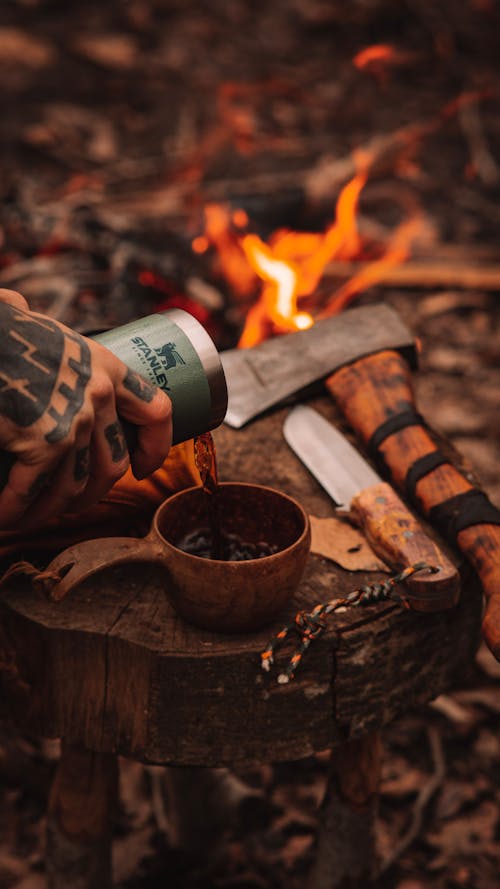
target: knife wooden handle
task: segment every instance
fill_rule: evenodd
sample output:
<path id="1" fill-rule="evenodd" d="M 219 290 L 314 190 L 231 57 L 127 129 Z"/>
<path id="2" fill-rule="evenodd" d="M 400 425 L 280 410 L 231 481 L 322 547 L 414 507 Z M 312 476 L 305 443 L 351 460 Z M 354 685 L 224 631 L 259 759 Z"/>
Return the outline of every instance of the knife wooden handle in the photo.
<path id="1" fill-rule="evenodd" d="M 355 521 L 363 530 L 375 553 L 392 568 L 398 570 L 419 562 L 424 562 L 436 570 L 416 574 L 405 582 L 408 590 L 405 598 L 412 609 L 425 612 L 441 610 L 451 607 L 457 603 L 460 595 L 460 577 L 455 567 L 438 546 L 424 531 L 419 522 L 387 483 L 381 482 L 364 490 L 354 497 L 351 504 L 351 513 Z"/>
<path id="2" fill-rule="evenodd" d="M 367 446 L 379 427 L 390 418 L 416 409 L 410 369 L 400 354 L 394 351 L 383 351 L 362 359 L 337 371 L 327 379 L 326 386 L 350 424 Z M 489 505 L 495 520 L 478 522 L 456 533 L 448 529 L 443 531 L 446 537 L 459 548 L 470 561 L 480 577 L 486 602 L 483 624 L 483 634 L 488 647 L 500 661 L 500 511 Z M 432 453 L 439 453 L 436 436 L 423 424 L 416 422 L 389 435 L 378 448 L 393 484 L 402 491 L 406 490 L 407 473 L 416 461 Z M 432 510 L 455 498 L 454 516 L 459 517 L 467 502 L 467 494 L 475 490 L 474 486 L 459 469 L 450 462 L 444 462 L 419 479 L 415 487 L 415 497 L 421 512 L 433 522 Z"/>

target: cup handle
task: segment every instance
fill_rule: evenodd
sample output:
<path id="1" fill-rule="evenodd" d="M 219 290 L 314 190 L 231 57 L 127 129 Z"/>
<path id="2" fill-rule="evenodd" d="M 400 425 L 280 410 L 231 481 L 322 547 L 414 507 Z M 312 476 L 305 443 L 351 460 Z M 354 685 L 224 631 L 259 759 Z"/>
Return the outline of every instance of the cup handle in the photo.
<path id="1" fill-rule="evenodd" d="M 138 562 L 156 563 L 165 566 L 166 560 L 164 550 L 154 534 L 150 532 L 146 537 L 141 539 L 126 537 L 99 538 L 81 542 L 67 548 L 56 556 L 43 572 L 43 588 L 55 602 L 62 600 L 70 590 L 102 569 L 125 563 Z"/>

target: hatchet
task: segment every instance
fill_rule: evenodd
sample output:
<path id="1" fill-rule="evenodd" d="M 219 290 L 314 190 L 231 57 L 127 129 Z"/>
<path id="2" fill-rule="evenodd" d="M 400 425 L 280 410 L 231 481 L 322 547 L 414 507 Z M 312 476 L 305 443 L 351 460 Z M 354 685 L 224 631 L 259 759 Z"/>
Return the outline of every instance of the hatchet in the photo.
<path id="1" fill-rule="evenodd" d="M 417 411 L 410 372 L 417 367 L 417 353 L 412 335 L 391 307 L 382 304 L 348 310 L 340 315 L 321 320 L 308 330 L 268 340 L 249 350 L 230 350 L 221 354 L 228 385 L 228 409 L 225 422 L 237 429 L 261 413 L 322 381 L 382 472 L 448 540 L 462 551 L 480 576 L 486 603 L 483 625 L 484 639 L 496 658 L 500 661 L 500 512 L 438 446 L 438 438 Z"/>

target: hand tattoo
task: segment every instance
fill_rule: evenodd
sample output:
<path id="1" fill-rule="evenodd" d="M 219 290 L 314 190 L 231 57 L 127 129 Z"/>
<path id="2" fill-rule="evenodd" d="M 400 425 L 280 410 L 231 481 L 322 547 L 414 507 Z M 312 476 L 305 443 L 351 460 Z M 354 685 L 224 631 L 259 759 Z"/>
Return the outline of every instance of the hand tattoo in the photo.
<path id="1" fill-rule="evenodd" d="M 112 460 L 115 463 L 119 462 L 126 456 L 128 449 L 121 424 L 118 421 L 109 425 L 105 428 L 104 433 L 110 447 Z"/>
<path id="2" fill-rule="evenodd" d="M 73 420 L 83 404 L 84 394 L 91 372 L 91 357 L 88 345 L 80 335 L 62 329 L 58 324 L 47 318 L 40 318 L 8 305 L 0 304 L 0 329 L 6 332 L 2 344 L 2 367 L 0 371 L 0 416 L 7 417 L 23 429 L 32 426 L 45 412 L 54 420 L 55 426 L 46 436 L 47 442 L 54 443 L 66 436 Z M 67 383 L 68 378 L 72 381 L 72 386 Z"/>
<path id="3" fill-rule="evenodd" d="M 90 450 L 88 446 L 78 449 L 75 454 L 74 473 L 74 480 L 78 482 L 84 479 L 89 475 L 90 467 Z"/>
<path id="4" fill-rule="evenodd" d="M 152 385 L 137 373 L 129 369 L 123 381 L 123 386 L 143 401 L 148 403 L 152 401 L 157 391 L 156 387 Z"/>
<path id="5" fill-rule="evenodd" d="M 45 489 L 49 486 L 53 476 L 53 472 L 47 471 L 42 471 L 32 483 L 27 493 L 26 498 L 29 502 L 33 500 Z"/>

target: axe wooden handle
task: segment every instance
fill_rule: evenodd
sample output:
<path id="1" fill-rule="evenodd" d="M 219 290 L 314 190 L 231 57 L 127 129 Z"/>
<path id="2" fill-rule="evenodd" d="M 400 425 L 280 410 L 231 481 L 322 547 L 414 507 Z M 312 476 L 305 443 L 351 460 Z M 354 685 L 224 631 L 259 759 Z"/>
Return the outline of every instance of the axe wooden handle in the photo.
<path id="1" fill-rule="evenodd" d="M 415 411 L 415 401 L 410 369 L 400 354 L 394 351 L 383 351 L 362 359 L 337 371 L 326 380 L 326 386 L 349 423 L 367 446 L 375 431 L 391 417 L 409 410 Z M 455 539 L 456 544 L 472 564 L 480 577 L 486 601 L 483 629 L 485 641 L 497 659 L 500 660 L 500 524 L 482 523 L 460 530 Z M 429 429 L 416 423 L 391 434 L 378 446 L 394 486 L 405 492 L 407 471 L 419 459 L 438 449 L 438 444 Z M 433 508 L 456 496 L 474 490 L 474 486 L 459 469 L 450 463 L 443 463 L 416 482 L 415 494 L 421 511 L 427 517 Z"/>

